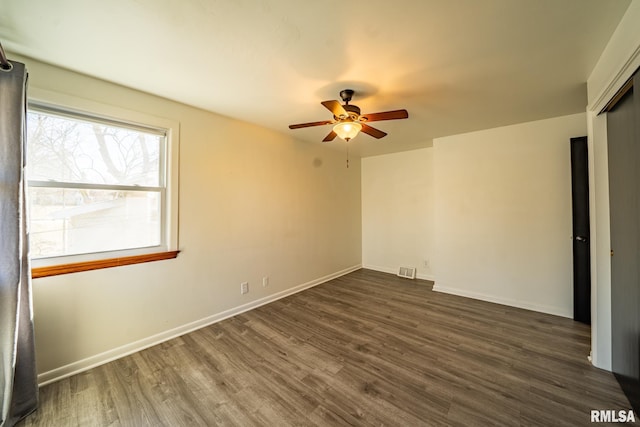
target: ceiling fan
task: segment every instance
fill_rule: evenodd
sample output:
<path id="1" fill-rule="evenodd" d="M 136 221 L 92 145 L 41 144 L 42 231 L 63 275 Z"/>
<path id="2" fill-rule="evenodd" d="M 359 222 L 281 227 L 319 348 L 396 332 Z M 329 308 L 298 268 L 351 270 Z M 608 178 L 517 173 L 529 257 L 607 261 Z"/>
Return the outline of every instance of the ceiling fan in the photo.
<path id="1" fill-rule="evenodd" d="M 330 124 L 334 124 L 333 130 L 323 139 L 323 142 L 332 141 L 337 136 L 347 141 L 353 138 L 361 131 L 377 139 L 382 138 L 388 134 L 365 123 L 369 122 L 387 120 L 405 119 L 408 118 L 408 113 L 405 109 L 374 113 L 361 115 L 361 111 L 358 106 L 349 104 L 354 94 L 354 90 L 349 89 L 345 89 L 340 92 L 340 96 L 345 104 L 341 105 L 339 101 L 333 100 L 320 102 L 323 106 L 333 113 L 333 119 L 322 121 L 289 125 L 289 129 L 296 129 Z"/>

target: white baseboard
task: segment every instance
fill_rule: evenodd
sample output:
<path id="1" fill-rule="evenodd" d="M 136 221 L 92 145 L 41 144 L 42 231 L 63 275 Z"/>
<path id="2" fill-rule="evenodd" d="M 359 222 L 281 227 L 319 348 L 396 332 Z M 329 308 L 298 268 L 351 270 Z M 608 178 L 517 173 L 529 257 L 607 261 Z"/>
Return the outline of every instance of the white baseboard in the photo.
<path id="1" fill-rule="evenodd" d="M 256 308 L 334 279 L 360 269 L 362 265 L 355 265 L 345 269 L 288 289 L 242 305 L 178 327 L 163 332 L 107 351 L 66 365 L 37 375 L 39 387 L 82 372 L 156 345 L 169 340 Z"/>
<path id="2" fill-rule="evenodd" d="M 573 318 L 573 314 L 571 311 L 561 307 L 550 306 L 537 304 L 506 298 L 460 289 L 450 287 L 435 283 L 433 289 L 433 291 L 455 295 L 504 305 L 545 313 L 568 318 Z"/>
<path id="3" fill-rule="evenodd" d="M 385 267 L 370 265 L 363 265 L 362 268 L 382 272 L 397 275 L 398 271 L 397 268 Z M 430 281 L 434 281 L 434 277 L 431 275 L 427 275 L 417 270 L 416 273 L 416 278 Z"/>

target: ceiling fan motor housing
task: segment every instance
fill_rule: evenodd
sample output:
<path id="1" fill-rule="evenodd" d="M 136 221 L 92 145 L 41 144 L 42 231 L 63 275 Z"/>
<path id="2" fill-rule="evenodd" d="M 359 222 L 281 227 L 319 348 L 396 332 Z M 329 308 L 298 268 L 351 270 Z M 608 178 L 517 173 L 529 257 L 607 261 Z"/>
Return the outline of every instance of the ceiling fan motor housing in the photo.
<path id="1" fill-rule="evenodd" d="M 343 101 L 347 103 L 350 102 L 354 93 L 354 90 L 350 89 L 345 89 L 340 92 L 340 96 Z"/>
<path id="2" fill-rule="evenodd" d="M 352 120 L 358 120 L 361 113 L 361 111 L 359 107 L 355 105 L 348 105 L 348 104 L 343 106 L 344 110 L 348 113 L 348 118 Z"/>

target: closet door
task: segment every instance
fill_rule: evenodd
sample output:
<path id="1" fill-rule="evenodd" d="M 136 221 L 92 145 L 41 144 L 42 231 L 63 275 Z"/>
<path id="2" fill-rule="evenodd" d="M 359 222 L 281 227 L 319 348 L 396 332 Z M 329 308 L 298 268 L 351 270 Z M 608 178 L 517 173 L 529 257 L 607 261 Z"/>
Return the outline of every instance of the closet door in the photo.
<path id="1" fill-rule="evenodd" d="M 589 182 L 588 159 L 587 136 L 570 138 L 571 160 L 572 205 L 573 265 L 573 294 L 574 320 L 591 325 L 591 281 L 590 238 L 589 193 Z"/>
<path id="2" fill-rule="evenodd" d="M 637 399 L 638 383 L 640 379 L 640 185 L 640 174 L 638 170 L 640 166 L 640 79 L 636 77 L 634 81 L 635 91 L 632 87 L 608 114 L 607 119 L 610 200 L 611 242 L 612 255 L 611 260 L 612 368 L 631 401 Z"/>

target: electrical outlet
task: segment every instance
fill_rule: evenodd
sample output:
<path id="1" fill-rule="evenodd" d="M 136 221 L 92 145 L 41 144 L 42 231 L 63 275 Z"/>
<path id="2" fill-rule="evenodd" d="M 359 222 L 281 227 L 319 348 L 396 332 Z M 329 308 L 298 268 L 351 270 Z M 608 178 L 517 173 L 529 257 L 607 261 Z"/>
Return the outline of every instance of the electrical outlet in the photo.
<path id="1" fill-rule="evenodd" d="M 249 292 L 249 286 L 248 282 L 242 282 L 241 285 L 241 294 L 245 294 Z"/>
<path id="2" fill-rule="evenodd" d="M 426 259 L 424 259 L 423 262 L 423 266 L 424 268 L 428 268 L 429 264 L 429 261 Z"/>
<path id="3" fill-rule="evenodd" d="M 267 287 L 269 284 L 269 278 L 268 276 L 264 276 L 262 280 L 262 283 L 263 287 Z"/>

